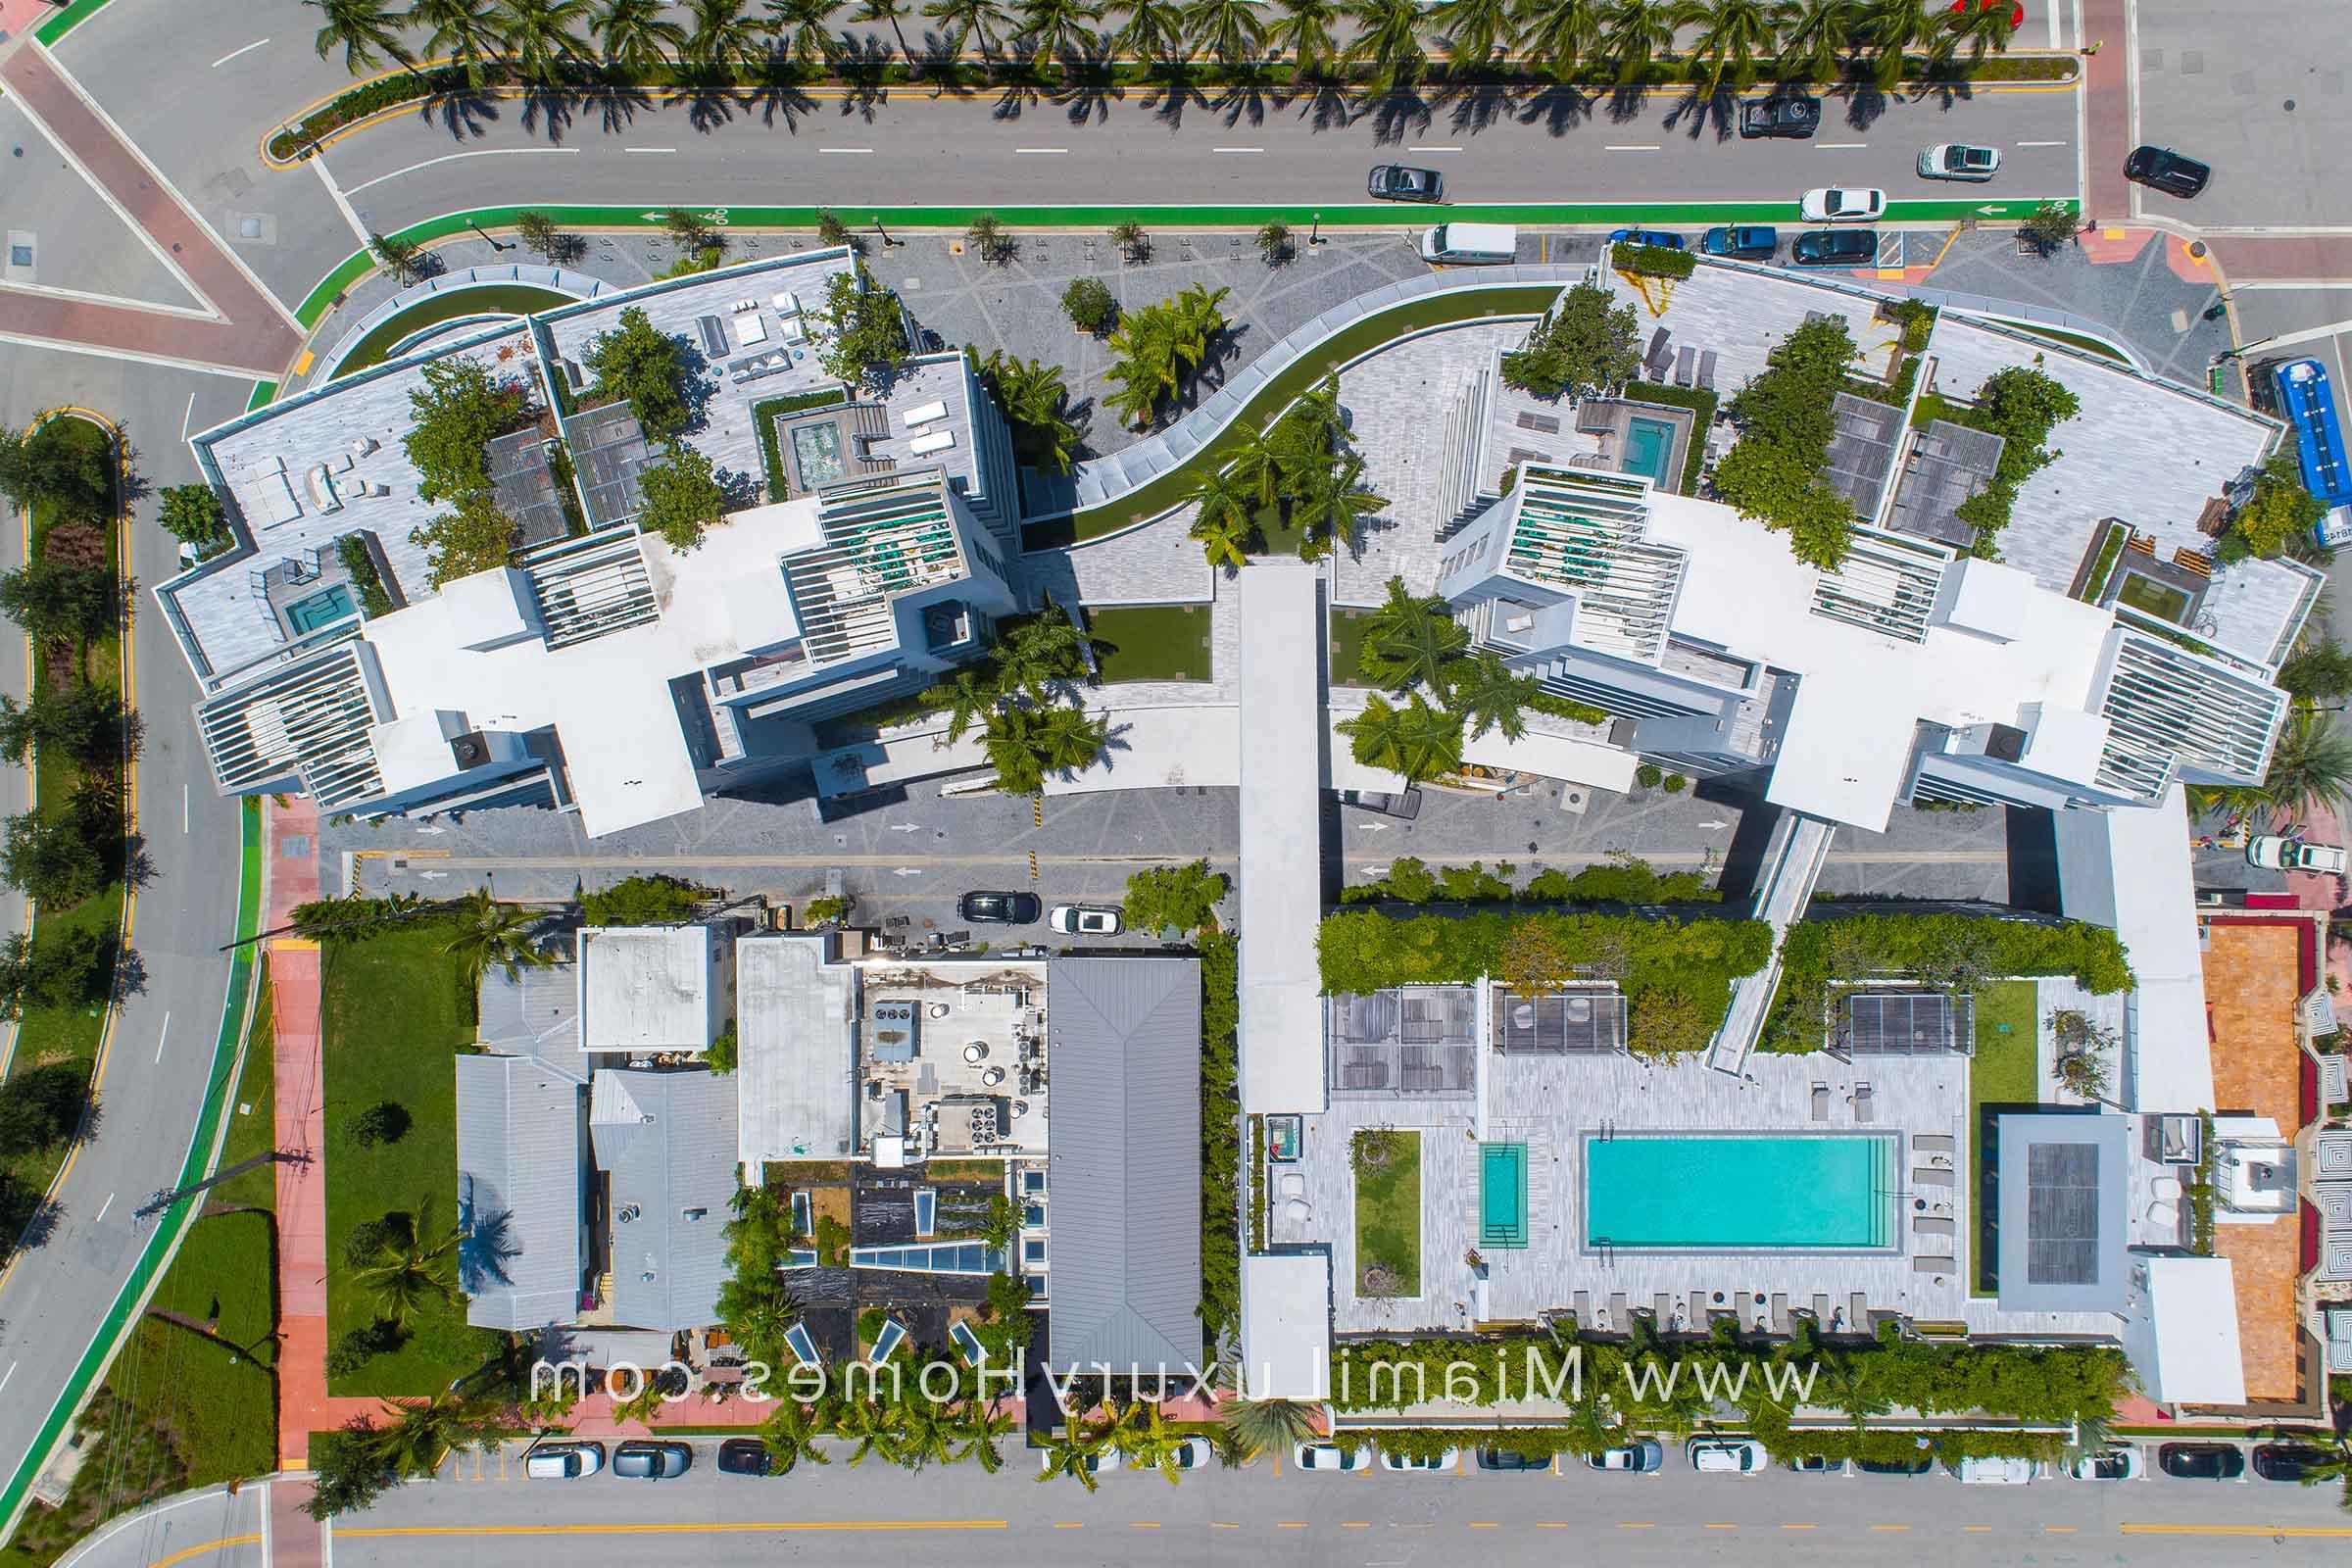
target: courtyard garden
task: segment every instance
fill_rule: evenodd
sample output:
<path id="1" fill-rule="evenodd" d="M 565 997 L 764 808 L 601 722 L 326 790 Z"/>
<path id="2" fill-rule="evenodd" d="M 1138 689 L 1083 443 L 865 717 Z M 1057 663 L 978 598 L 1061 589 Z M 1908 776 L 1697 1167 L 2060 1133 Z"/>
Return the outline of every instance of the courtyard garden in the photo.
<path id="1" fill-rule="evenodd" d="M 2036 1054 L 2038 988 L 2030 980 L 2004 980 L 1985 986 L 1976 994 L 1976 1042 L 1969 1076 L 1969 1191 L 1975 1202 L 1978 1233 L 1973 1250 L 1977 1272 L 1971 1283 L 1972 1294 L 1983 1297 L 1994 1294 L 1988 1266 L 1994 1257 L 1993 1207 L 1984 1200 L 1987 1116 L 2002 1107 L 2032 1105 L 2038 1101 L 2038 1072 Z"/>
<path id="2" fill-rule="evenodd" d="M 1361 1296 L 1412 1298 L 1420 1294 L 1421 1134 L 1415 1130 L 1379 1128 L 1357 1131 L 1349 1152 L 1355 1179 L 1357 1292 Z"/>
<path id="3" fill-rule="evenodd" d="M 1086 611 L 1089 628 L 1096 641 L 1102 681 L 1106 684 L 1139 681 L 1207 681 L 1213 678 L 1210 645 L 1211 612 L 1207 605 L 1109 606 Z"/>

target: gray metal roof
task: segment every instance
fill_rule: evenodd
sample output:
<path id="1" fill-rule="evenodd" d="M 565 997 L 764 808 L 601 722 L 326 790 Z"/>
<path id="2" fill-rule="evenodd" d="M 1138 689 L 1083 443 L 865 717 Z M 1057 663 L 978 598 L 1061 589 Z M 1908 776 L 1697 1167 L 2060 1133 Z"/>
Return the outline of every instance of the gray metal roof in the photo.
<path id="1" fill-rule="evenodd" d="M 580 1046 L 578 980 L 573 964 L 567 959 L 540 968 L 519 968 L 512 978 L 496 964 L 485 969 L 477 995 L 477 1040 L 486 1051 L 508 1055 L 532 1055 L 585 1084 L 592 1066 Z"/>
<path id="2" fill-rule="evenodd" d="M 1197 958 L 1150 957 L 1054 958 L 1049 965 L 1048 1057 L 1054 1110 L 1049 1156 L 1049 1189 L 1052 1201 L 1050 1364 L 1059 1369 L 1099 1362 L 1175 1371 L 1201 1360 L 1200 1166 L 1200 977 Z"/>
<path id="3" fill-rule="evenodd" d="M 2130 1119 L 2120 1115 L 2042 1112 L 2001 1115 L 1996 1122 L 1998 1200 L 1996 1242 L 1998 1302 L 2002 1310 L 2068 1311 L 2120 1310 L 2127 1300 Z"/>
<path id="4" fill-rule="evenodd" d="M 736 1088 L 731 1079 L 701 1070 L 668 1072 L 602 1068 L 592 1079 L 590 1129 L 597 1164 L 608 1176 L 614 1321 L 625 1327 L 670 1331 L 706 1326 L 715 1320 L 715 1296 L 726 1275 L 724 1229 L 738 1183 Z"/>
<path id="5" fill-rule="evenodd" d="M 466 1320 L 473 1325 L 517 1332 L 575 1320 L 583 1272 L 584 1098 L 583 1082 L 531 1057 L 463 1054 L 456 1059 L 457 1150 L 461 1224 L 471 1233 L 459 1250 L 460 1286 L 468 1297 Z"/>

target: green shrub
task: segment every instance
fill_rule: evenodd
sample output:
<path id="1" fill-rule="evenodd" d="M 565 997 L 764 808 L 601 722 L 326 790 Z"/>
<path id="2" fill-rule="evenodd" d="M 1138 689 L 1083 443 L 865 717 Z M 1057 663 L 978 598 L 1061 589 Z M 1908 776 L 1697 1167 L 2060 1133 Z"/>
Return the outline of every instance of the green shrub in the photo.
<path id="1" fill-rule="evenodd" d="M 877 284 L 859 262 L 852 273 L 837 273 L 828 279 L 823 315 L 831 332 L 831 345 L 822 351 L 821 362 L 828 374 L 847 384 L 858 384 L 875 372 L 888 373 L 910 356 L 904 310 L 896 293 Z"/>
<path id="2" fill-rule="evenodd" d="M 1218 1345 L 1239 1330 L 1241 1245 L 1238 1221 L 1240 1202 L 1240 1106 L 1238 1054 L 1238 941 L 1232 933 L 1208 930 L 1199 937 L 1202 989 L 1200 1084 L 1201 1188 L 1201 1290 L 1200 1310 L 1206 1344 Z"/>
<path id="3" fill-rule="evenodd" d="M 1680 794 L 1689 787 L 1689 778 L 1677 772 L 1667 774 L 1663 781 L 1663 789 L 1668 795 Z"/>
<path id="4" fill-rule="evenodd" d="M 2035 368 L 2012 365 L 1992 373 L 1980 389 L 1975 407 L 1956 416 L 1958 422 L 2003 437 L 2004 445 L 1993 477 L 1985 489 L 1955 507 L 1955 515 L 1976 529 L 1975 555 L 1989 558 L 1996 553 L 1995 540 L 2009 520 L 2021 484 L 2058 456 L 2042 445 L 2053 426 L 2077 416 L 2080 400 L 2065 385 Z"/>
<path id="5" fill-rule="evenodd" d="M 1641 245 L 1619 242 L 1612 247 L 1611 266 L 1617 270 L 1638 275 L 1679 280 L 1690 277 L 1696 267 L 1696 258 L 1689 251 L 1654 245 Z"/>
<path id="6" fill-rule="evenodd" d="M 1766 370 L 1749 381 L 1733 400 L 1729 410 L 1741 428 L 1740 439 L 1716 466 L 1713 481 L 1716 492 L 1744 515 L 1789 536 L 1792 553 L 1800 560 L 1827 570 L 1841 564 L 1848 547 L 1853 516 L 1851 507 L 1823 477 L 1835 429 L 1833 400 L 1847 384 L 1845 370 L 1856 352 L 1844 318 L 1832 315 L 1797 326 L 1773 351 Z"/>
<path id="7" fill-rule="evenodd" d="M 1107 332 L 1117 324 L 1120 313 L 1118 305 L 1108 286 L 1096 277 L 1083 276 L 1072 279 L 1061 295 L 1061 306 L 1066 316 L 1080 331 L 1099 336 Z"/>
<path id="8" fill-rule="evenodd" d="M 408 1132 L 412 1123 L 410 1112 L 396 1101 L 387 1099 L 367 1106 L 354 1118 L 350 1131 L 351 1140 L 363 1149 L 398 1143 Z"/>
<path id="9" fill-rule="evenodd" d="M 1799 1051 L 1821 1048 L 1833 981 L 1865 981 L 1877 976 L 1915 980 L 1956 991 L 1974 992 L 1989 979 L 2066 974 L 2096 995 L 2127 990 L 2132 982 L 2124 947 L 2111 929 L 2079 921 L 2056 922 L 1958 914 L 1866 914 L 1799 922 L 1789 928 L 1782 944 L 1783 980 L 1764 1037 L 1768 1049 Z"/>
<path id="10" fill-rule="evenodd" d="M 392 613 L 396 607 L 384 585 L 367 542 L 359 533 L 342 535 L 335 543 L 336 556 L 358 593 L 364 617 L 373 618 Z"/>
<path id="11" fill-rule="evenodd" d="M 583 923 L 594 926 L 619 926 L 674 923 L 690 915 L 698 904 L 717 897 L 714 890 L 700 887 L 671 876 L 658 874 L 629 876 L 604 889 L 586 894 L 582 897 Z"/>
<path id="12" fill-rule="evenodd" d="M 1203 858 L 1183 865 L 1149 867 L 1129 875 L 1123 908 L 1127 925 L 1139 931 L 1155 932 L 1172 927 L 1186 934 L 1216 928 L 1216 908 L 1228 893 L 1229 881 Z"/>
<path id="13" fill-rule="evenodd" d="M 1639 787 L 1644 789 L 1655 789 L 1661 784 L 1663 777 L 1663 770 L 1655 764 L 1644 762 L 1638 766 L 1636 774 L 1636 782 Z"/>
<path id="14" fill-rule="evenodd" d="M 1504 383 L 1547 399 L 1572 393 L 1580 397 L 1631 381 L 1640 372 L 1639 317 L 1632 305 L 1617 306 L 1610 291 L 1596 284 L 1581 283 L 1567 291 L 1539 321 L 1520 348 L 1501 357 Z"/>
<path id="15" fill-rule="evenodd" d="M 712 1039 L 703 1054 L 704 1066 L 714 1075 L 732 1074 L 738 1064 L 738 1036 L 736 1027 L 731 1023 Z"/>

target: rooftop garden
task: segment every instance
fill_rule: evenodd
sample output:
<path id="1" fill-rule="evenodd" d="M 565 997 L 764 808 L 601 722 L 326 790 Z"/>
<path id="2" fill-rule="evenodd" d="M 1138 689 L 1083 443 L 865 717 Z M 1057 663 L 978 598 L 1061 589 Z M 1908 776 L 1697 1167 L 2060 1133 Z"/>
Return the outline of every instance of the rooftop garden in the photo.
<path id="1" fill-rule="evenodd" d="M 1633 381 L 1642 370 L 1638 314 L 1632 306 L 1614 306 L 1611 291 L 1596 284 L 1581 283 L 1566 291 L 1537 323 L 1519 349 L 1501 356 L 1501 374 L 1506 384 L 1543 398 L 1583 397 Z"/>
<path id="2" fill-rule="evenodd" d="M 505 564 L 514 548 L 514 524 L 497 506 L 484 452 L 490 441 L 532 425 L 539 417 L 522 379 L 498 375 L 475 360 L 460 358 L 425 363 L 418 368 L 424 384 L 410 394 L 414 422 L 402 444 L 418 476 L 418 498 L 448 508 L 412 531 L 411 540 L 426 550 L 430 582 L 437 589 L 453 579 Z"/>
<path id="3" fill-rule="evenodd" d="M 2034 367 L 2012 366 L 1992 373 L 1980 388 L 1973 407 L 1955 412 L 1947 405 L 1941 416 L 2003 438 L 2004 444 L 1996 471 L 1985 489 L 1957 506 L 1954 514 L 1977 530 L 1973 554 L 1984 559 L 1997 559 L 1997 537 L 2009 521 L 2022 483 L 2060 455 L 2042 445 L 2053 428 L 2080 413 L 2079 398 L 2063 384 Z"/>
<path id="4" fill-rule="evenodd" d="M 1355 1291 L 1358 1296 L 1411 1298 L 1421 1294 L 1421 1133 L 1416 1130 L 1370 1128 L 1357 1131 L 1351 1139 L 1349 1156 L 1354 1179 L 1356 1267 Z"/>
<path id="5" fill-rule="evenodd" d="M 2002 1108 L 2033 1106 L 2039 1099 L 2037 1056 L 2037 986 L 2031 980 L 2002 980 L 1984 985 L 1975 993 L 1975 1053 L 1969 1065 L 1968 1162 L 1965 1166 L 1975 1221 L 1971 1295 L 1986 1298 L 1994 1294 L 1995 1240 L 1992 1226 L 1998 1212 L 1986 1181 L 1984 1151 L 1989 1142 L 1988 1118 Z"/>
<path id="6" fill-rule="evenodd" d="M 1838 566 L 1846 555 L 1853 518 L 1851 506 L 1823 477 L 1835 429 L 1834 397 L 1846 386 L 1846 370 L 1856 352 L 1844 318 L 1833 314 L 1797 326 L 1771 354 L 1766 370 L 1750 380 L 1728 405 L 1741 436 L 1716 465 L 1712 482 L 1719 498 L 1773 531 L 1787 532 L 1796 558 L 1827 570 Z"/>
<path id="7" fill-rule="evenodd" d="M 1209 681 L 1212 677 L 1209 606 L 1202 605 L 1160 605 L 1152 606 L 1112 606 L 1087 610 L 1088 628 L 1097 641 L 1100 672 L 1104 684 L 1137 681 Z"/>

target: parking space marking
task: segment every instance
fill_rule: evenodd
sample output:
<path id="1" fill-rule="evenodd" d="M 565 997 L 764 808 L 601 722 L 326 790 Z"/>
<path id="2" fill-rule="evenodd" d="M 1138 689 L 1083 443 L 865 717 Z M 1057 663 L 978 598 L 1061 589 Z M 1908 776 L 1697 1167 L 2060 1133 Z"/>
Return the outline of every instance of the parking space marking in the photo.
<path id="1" fill-rule="evenodd" d="M 1242 155 L 1261 154 L 1266 150 L 1261 147 L 1216 147 L 1211 150 L 1217 154 Z"/>
<path id="2" fill-rule="evenodd" d="M 2071 144 L 2062 140 L 2028 140 L 2015 143 L 2018 148 L 2065 147 Z"/>
<path id="3" fill-rule="evenodd" d="M 1658 144 L 1609 144 L 1603 149 L 1612 152 L 1653 152 L 1662 150 Z"/>
<path id="4" fill-rule="evenodd" d="M 1465 150 L 1459 146 L 1411 146 L 1406 150 L 1415 154 L 1457 154 Z"/>
<path id="5" fill-rule="evenodd" d="M 1864 142 L 1853 142 L 1851 143 L 1815 143 L 1816 150 L 1857 150 L 1866 148 L 1868 144 Z"/>

